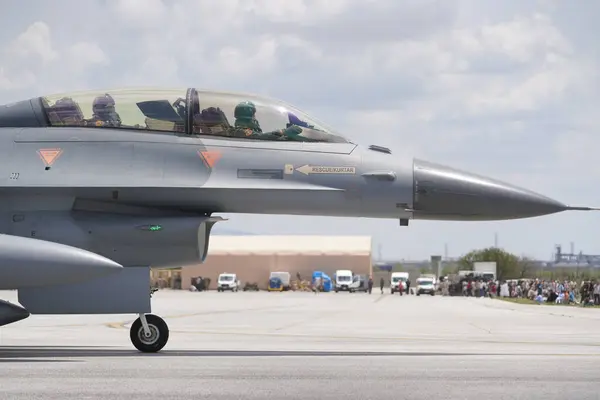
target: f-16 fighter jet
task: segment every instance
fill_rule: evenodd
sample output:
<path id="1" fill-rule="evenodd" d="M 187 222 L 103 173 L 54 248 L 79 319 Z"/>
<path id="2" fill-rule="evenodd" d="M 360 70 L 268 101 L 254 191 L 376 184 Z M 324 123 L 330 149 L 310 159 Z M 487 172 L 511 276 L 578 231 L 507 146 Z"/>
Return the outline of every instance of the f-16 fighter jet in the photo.
<path id="1" fill-rule="evenodd" d="M 36 98 L 0 106 L 0 164 L 4 177 L 0 179 L 0 289 L 18 289 L 19 305 L 0 301 L 0 326 L 13 323 L 34 314 L 139 314 L 130 331 L 131 342 L 141 352 L 157 352 L 167 344 L 170 332 L 164 320 L 151 313 L 150 267 L 178 267 L 205 261 L 212 226 L 222 220 L 219 213 L 247 213 L 380 218 L 396 218 L 403 227 L 412 219 L 468 221 L 503 220 L 533 217 L 570 210 L 591 210 L 584 207 L 572 207 L 535 193 L 506 183 L 421 160 L 396 156 L 391 149 L 374 144 L 364 148 L 285 102 L 253 95 L 187 89 L 135 89 L 83 92 Z"/>

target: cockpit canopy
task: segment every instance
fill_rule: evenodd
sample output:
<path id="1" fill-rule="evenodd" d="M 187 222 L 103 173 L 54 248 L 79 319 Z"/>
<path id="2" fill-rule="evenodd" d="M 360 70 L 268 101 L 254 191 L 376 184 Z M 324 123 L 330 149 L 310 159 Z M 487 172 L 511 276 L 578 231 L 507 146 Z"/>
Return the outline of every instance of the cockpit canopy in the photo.
<path id="1" fill-rule="evenodd" d="M 279 100 L 250 94 L 246 94 L 204 91 L 190 89 L 129 89 L 81 92 L 43 97 L 40 100 L 51 126 L 74 127 L 115 128 L 140 130 L 154 132 L 168 132 L 198 136 L 203 135 L 255 140 L 275 140 L 309 142 L 348 143 L 348 140 L 296 108 Z"/>

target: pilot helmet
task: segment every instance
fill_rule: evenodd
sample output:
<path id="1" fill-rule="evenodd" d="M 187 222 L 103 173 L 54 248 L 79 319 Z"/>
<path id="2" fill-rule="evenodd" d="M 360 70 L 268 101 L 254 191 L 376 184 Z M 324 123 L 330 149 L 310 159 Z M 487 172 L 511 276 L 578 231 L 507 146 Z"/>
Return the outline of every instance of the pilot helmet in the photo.
<path id="1" fill-rule="evenodd" d="M 115 114 L 115 102 L 113 98 L 108 94 L 104 94 L 106 95 L 96 97 L 93 102 L 93 113 L 99 117 L 107 117 L 111 116 Z"/>
<path id="2" fill-rule="evenodd" d="M 255 117 L 256 112 L 256 108 L 253 102 L 245 101 L 240 103 L 235 107 L 234 114 L 234 118 L 247 119 L 251 119 Z"/>

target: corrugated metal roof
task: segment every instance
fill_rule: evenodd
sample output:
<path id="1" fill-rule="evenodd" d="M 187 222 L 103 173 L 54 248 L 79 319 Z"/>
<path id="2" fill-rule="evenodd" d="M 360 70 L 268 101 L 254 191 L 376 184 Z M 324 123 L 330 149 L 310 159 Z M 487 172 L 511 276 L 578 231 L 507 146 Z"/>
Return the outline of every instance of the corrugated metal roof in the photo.
<path id="1" fill-rule="evenodd" d="M 372 247 L 372 240 L 370 236 L 311 236 L 307 235 L 297 236 L 249 236 L 211 235 L 209 243 L 208 255 L 221 254 L 249 254 L 253 253 L 268 254 L 305 254 L 309 253 L 314 254 L 370 254 Z"/>

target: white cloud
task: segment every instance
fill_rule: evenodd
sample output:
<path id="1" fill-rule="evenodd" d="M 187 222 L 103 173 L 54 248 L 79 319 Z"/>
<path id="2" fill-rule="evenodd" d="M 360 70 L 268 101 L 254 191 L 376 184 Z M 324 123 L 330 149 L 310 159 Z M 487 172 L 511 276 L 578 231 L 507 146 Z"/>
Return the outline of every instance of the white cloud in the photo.
<path id="1" fill-rule="evenodd" d="M 123 27 L 130 29 L 159 29 L 165 26 L 165 18 L 169 10 L 162 0 L 122 0 L 118 1 L 112 1 L 108 2 L 109 9 L 117 16 L 117 20 L 123 23 Z"/>
<path id="2" fill-rule="evenodd" d="M 277 65 L 277 52 L 278 42 L 273 38 L 265 37 L 263 38 L 258 38 L 255 43 L 247 42 L 245 48 L 226 46 L 219 51 L 217 61 L 217 66 L 219 70 L 234 77 L 262 76 L 271 72 Z"/>
<path id="3" fill-rule="evenodd" d="M 535 62 L 539 57 L 544 55 L 548 52 L 553 52 L 565 54 L 570 52 L 571 48 L 567 40 L 553 24 L 552 20 L 547 15 L 535 14 L 531 16 L 518 16 L 511 20 L 503 23 L 482 26 L 476 39 L 480 47 L 480 51 L 490 51 L 498 52 L 512 60 L 522 63 Z"/>
<path id="4" fill-rule="evenodd" d="M 9 54 L 18 57 L 35 57 L 31 62 L 36 62 L 35 58 L 39 57 L 44 65 L 57 59 L 58 59 L 59 55 L 53 48 L 50 35 L 50 29 L 46 23 L 37 21 L 32 24 L 21 34 L 14 41 L 9 47 Z"/>
<path id="5" fill-rule="evenodd" d="M 291 23 L 303 25 L 313 25 L 323 22 L 323 19 L 335 17 L 342 13 L 351 1 L 343 0 L 319 1 L 311 0 L 307 1 L 303 0 L 294 0 L 275 2 L 271 0 L 254 0 L 243 3 L 249 4 L 248 10 L 259 16 L 264 17 L 270 21 L 278 23 Z M 375 3 L 372 1 L 366 1 L 369 3 Z"/>
<path id="6" fill-rule="evenodd" d="M 34 74 L 29 73 L 13 76 L 12 80 L 8 75 L 3 67 L 0 67 L 0 91 L 3 90 L 7 91 L 10 90 L 17 89 L 20 87 L 25 87 L 34 84 L 36 80 Z"/>
<path id="7" fill-rule="evenodd" d="M 82 71 L 93 66 L 107 66 L 110 62 L 108 57 L 98 44 L 86 42 L 78 42 L 68 47 L 67 51 L 67 58 L 68 56 L 67 64 L 75 71 Z"/>
<path id="8" fill-rule="evenodd" d="M 377 143 L 392 147 L 396 157 L 420 156 L 507 179 L 577 204 L 600 198 L 600 187 L 572 181 L 576 173 L 598 179 L 595 159 L 599 132 L 600 55 L 597 22 L 592 16 L 597 6 L 585 3 L 565 5 L 547 0 L 534 2 L 508 1 L 492 3 L 469 0 L 322 0 L 183 0 L 176 2 L 153 0 L 103 1 L 51 3 L 33 0 L 25 17 L 21 8 L 6 8 L 0 34 L 5 46 L 0 45 L 0 102 L 7 102 L 52 91 L 132 85 L 188 86 L 267 93 L 285 99 L 366 144 Z M 453 239 L 450 248 L 460 253 L 496 229 L 517 252 L 547 253 L 555 239 L 551 223 L 591 249 L 594 228 L 586 217 L 572 216 L 545 219 L 543 230 L 538 229 L 540 219 L 509 224 L 477 224 L 473 225 L 420 223 L 400 232 L 394 222 L 334 219 L 320 229 L 335 232 L 371 233 L 383 245 L 384 255 L 410 248 L 413 257 L 439 251 L 445 240 Z M 231 225 L 251 222 L 267 231 L 313 232 L 315 219 L 301 217 L 283 225 L 280 218 L 232 216 Z M 75 24 L 70 16 L 85 12 L 85 23 Z M 435 226 L 437 238 L 431 238 L 430 227 Z M 395 244 L 401 235 L 404 246 Z M 523 231 L 536 232 L 523 237 Z"/>

